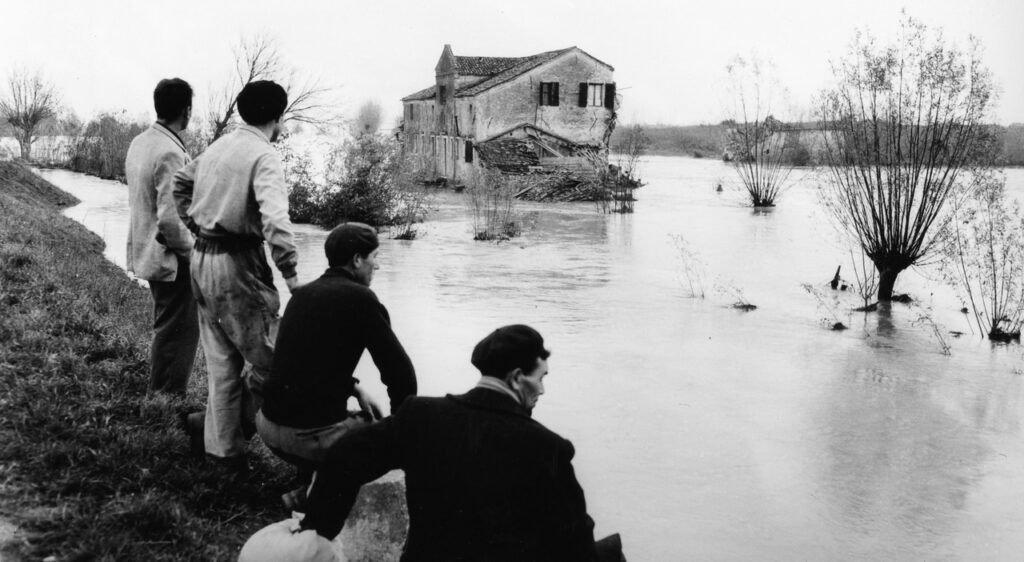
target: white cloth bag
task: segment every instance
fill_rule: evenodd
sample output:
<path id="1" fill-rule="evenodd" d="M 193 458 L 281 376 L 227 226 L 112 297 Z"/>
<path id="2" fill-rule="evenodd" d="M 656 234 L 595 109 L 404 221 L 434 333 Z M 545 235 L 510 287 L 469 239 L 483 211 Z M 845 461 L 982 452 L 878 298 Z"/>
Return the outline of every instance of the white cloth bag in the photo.
<path id="1" fill-rule="evenodd" d="M 296 518 L 291 518 L 264 527 L 247 540 L 240 552 L 238 562 L 347 562 L 343 553 L 340 540 L 332 542 L 321 536 L 312 530 L 300 531 L 300 521 Z"/>

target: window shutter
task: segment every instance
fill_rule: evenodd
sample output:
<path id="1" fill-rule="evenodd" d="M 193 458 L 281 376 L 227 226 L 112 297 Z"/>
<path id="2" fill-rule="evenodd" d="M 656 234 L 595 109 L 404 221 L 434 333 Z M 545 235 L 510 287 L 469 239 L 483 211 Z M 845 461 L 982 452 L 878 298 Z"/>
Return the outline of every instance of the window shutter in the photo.
<path id="1" fill-rule="evenodd" d="M 580 83 L 579 88 L 579 98 L 578 96 L 579 107 L 586 107 L 588 99 L 588 83 Z"/>
<path id="2" fill-rule="evenodd" d="M 540 106 L 546 105 L 546 83 L 540 81 L 539 88 L 539 102 L 538 102 Z"/>
<path id="3" fill-rule="evenodd" d="M 552 97 L 552 101 L 551 105 L 555 106 L 559 105 L 560 98 L 559 93 L 559 82 L 555 82 L 551 84 Z"/>
<path id="4" fill-rule="evenodd" d="M 473 145 L 472 141 L 467 140 L 465 143 L 465 162 L 469 163 L 473 163 Z"/>
<path id="5" fill-rule="evenodd" d="M 605 85 L 605 93 L 604 104 L 607 109 L 614 110 L 615 106 L 615 83 L 610 83 Z"/>

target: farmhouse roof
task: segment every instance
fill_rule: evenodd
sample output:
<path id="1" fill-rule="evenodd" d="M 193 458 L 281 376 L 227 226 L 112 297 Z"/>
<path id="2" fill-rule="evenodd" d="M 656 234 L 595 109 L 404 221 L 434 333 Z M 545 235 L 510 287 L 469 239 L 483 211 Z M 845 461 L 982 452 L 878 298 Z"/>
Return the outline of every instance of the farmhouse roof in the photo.
<path id="1" fill-rule="evenodd" d="M 436 89 L 436 85 L 432 85 L 432 86 L 416 92 L 405 97 L 400 101 L 415 101 L 431 99 L 435 98 Z"/>
<path id="2" fill-rule="evenodd" d="M 469 76 L 486 76 L 483 80 L 464 87 L 455 92 L 456 97 L 467 97 L 472 96 L 509 81 L 572 50 L 577 50 L 612 70 L 611 66 L 576 47 L 568 48 L 546 52 L 524 57 L 492 57 L 454 56 L 456 69 L 460 75 Z M 402 101 L 412 101 L 431 99 L 436 94 L 435 85 L 402 98 Z"/>

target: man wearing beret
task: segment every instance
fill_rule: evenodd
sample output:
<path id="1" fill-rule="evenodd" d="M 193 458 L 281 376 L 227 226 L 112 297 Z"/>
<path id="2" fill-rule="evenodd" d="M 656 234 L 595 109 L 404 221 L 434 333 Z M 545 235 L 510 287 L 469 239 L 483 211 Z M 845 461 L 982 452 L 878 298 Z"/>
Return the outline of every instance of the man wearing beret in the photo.
<path id="1" fill-rule="evenodd" d="M 263 441 L 275 454 L 298 466 L 300 483 L 308 485 L 314 466 L 323 460 L 326 450 L 345 433 L 365 422 L 363 417 L 353 415 L 347 410 L 348 397 L 355 396 L 370 418 L 381 418 L 380 410 L 359 387 L 353 373 L 364 351 L 368 350 L 387 389 L 393 413 L 405 399 L 416 394 L 417 382 L 412 363 L 391 327 L 388 312 L 369 287 L 378 264 L 379 242 L 375 230 L 366 224 L 352 222 L 338 226 L 327 237 L 324 247 L 329 267 L 320 278 L 294 291 L 281 322 L 271 371 L 264 384 L 264 401 L 257 419 L 257 427 Z M 285 496 L 288 507 L 299 507 L 305 495 L 305 485 Z"/>
<path id="2" fill-rule="evenodd" d="M 572 469 L 573 445 L 531 418 L 532 409 L 543 392 L 549 354 L 539 333 L 526 325 L 512 325 L 497 329 L 477 344 L 470 360 L 482 375 L 476 387 L 463 395 L 440 398 L 411 398 L 389 419 L 355 429 L 337 441 L 329 450 L 310 491 L 302 526 L 332 540 L 340 531 L 362 485 L 396 468 L 405 472 L 409 527 L 402 560 L 574 561 L 623 560 L 617 534 L 595 544 L 592 519 L 587 515 L 584 495 Z"/>
<path id="3" fill-rule="evenodd" d="M 297 255 L 288 209 L 287 193 L 281 159 L 271 145 L 280 133 L 283 114 L 288 104 L 286 90 L 272 81 L 257 81 L 247 84 L 237 96 L 238 113 L 245 123 L 213 143 L 202 155 L 174 175 L 174 196 L 179 216 L 196 237 L 191 266 L 193 292 L 199 307 L 201 340 L 207 360 L 208 393 L 203 440 L 206 454 L 232 470 L 246 471 L 245 451 L 247 440 L 255 431 L 255 418 L 263 380 L 270 371 L 278 323 L 279 300 L 263 245 L 268 243 L 273 260 L 290 290 L 297 288 Z M 194 432 L 204 425 L 201 418 L 185 425 Z"/>

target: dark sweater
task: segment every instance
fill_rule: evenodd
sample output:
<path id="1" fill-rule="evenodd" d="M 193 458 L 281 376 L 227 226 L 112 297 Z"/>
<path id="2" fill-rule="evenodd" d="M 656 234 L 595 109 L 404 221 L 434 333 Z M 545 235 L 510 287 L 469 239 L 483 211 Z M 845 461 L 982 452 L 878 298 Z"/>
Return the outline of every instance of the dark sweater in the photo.
<path id="1" fill-rule="evenodd" d="M 405 471 L 409 527 L 402 562 L 428 560 L 514 562 L 529 561 L 588 562 L 596 559 L 592 519 L 587 515 L 584 494 L 575 476 L 571 461 L 575 453 L 572 444 L 535 421 L 510 396 L 485 388 L 476 388 L 463 395 L 440 398 L 417 397 L 407 400 L 393 417 L 352 430 L 332 446 L 310 492 L 303 526 L 331 539 L 339 533 L 362 485 L 397 467 Z"/>
<path id="2" fill-rule="evenodd" d="M 265 418 L 280 425 L 305 429 L 333 424 L 347 417 L 347 401 L 353 386 L 353 373 L 364 350 L 368 350 L 388 391 L 393 413 L 406 397 L 416 395 L 417 385 L 413 365 L 391 328 L 388 312 L 368 287 L 359 283 L 346 271 L 331 267 L 318 279 L 296 290 L 289 301 L 279 327 L 271 373 L 263 386 L 264 400 L 262 410 Z"/>

